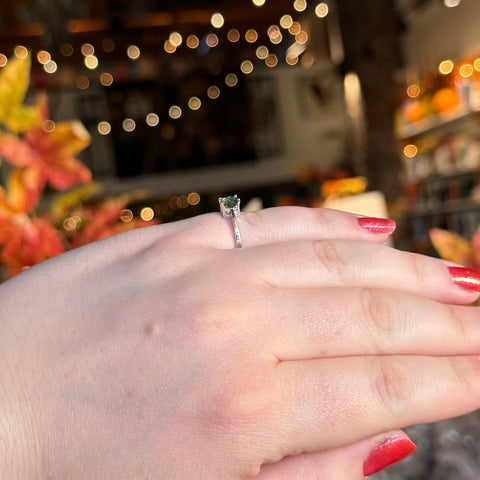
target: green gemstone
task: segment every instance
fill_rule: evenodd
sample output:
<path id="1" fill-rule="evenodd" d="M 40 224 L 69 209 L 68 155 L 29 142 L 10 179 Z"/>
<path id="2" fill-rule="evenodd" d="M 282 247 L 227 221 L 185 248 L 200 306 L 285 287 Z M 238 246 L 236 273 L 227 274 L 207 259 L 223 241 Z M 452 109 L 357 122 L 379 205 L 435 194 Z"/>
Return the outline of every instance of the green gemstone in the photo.
<path id="1" fill-rule="evenodd" d="M 220 198 L 220 201 L 226 209 L 231 209 L 237 206 L 238 200 L 237 195 L 233 196 L 229 196 Z"/>

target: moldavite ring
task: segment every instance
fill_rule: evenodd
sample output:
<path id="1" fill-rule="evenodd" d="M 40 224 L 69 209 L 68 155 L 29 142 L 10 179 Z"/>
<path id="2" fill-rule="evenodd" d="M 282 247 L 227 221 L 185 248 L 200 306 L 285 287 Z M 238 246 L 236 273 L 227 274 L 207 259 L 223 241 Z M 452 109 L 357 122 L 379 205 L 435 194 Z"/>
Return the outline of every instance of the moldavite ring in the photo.
<path id="1" fill-rule="evenodd" d="M 221 213 L 224 218 L 230 217 L 232 221 L 235 239 L 235 245 L 237 249 L 242 247 L 241 237 L 236 217 L 240 214 L 240 199 L 235 195 L 233 196 L 221 197 L 217 200 L 219 200 L 220 208 Z"/>

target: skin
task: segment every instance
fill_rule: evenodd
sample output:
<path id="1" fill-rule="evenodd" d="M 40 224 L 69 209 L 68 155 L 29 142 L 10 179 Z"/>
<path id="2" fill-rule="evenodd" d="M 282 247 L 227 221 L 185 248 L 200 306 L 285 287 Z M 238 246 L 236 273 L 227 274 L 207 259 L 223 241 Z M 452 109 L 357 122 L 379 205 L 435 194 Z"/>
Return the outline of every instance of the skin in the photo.
<path id="1" fill-rule="evenodd" d="M 354 215 L 329 210 L 286 207 L 241 214 L 238 219 L 245 249 L 235 249 L 231 224 L 216 213 L 170 224 L 135 230 L 71 251 L 28 270 L 0 286 L 0 468 L 1 478 L 40 480 L 175 479 L 286 480 L 344 478 L 363 479 L 362 464 L 374 447 L 406 426 L 460 415 L 480 407 L 480 312 L 469 305 L 479 297 L 453 284 L 445 262 L 384 247 L 387 236 L 362 230 Z"/>

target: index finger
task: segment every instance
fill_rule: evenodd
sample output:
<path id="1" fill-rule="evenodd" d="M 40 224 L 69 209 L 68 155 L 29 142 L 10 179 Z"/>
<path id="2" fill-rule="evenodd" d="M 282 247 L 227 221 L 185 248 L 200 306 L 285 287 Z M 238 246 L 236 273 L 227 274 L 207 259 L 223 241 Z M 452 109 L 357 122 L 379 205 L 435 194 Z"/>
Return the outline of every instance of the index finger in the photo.
<path id="1" fill-rule="evenodd" d="M 331 209 L 298 207 L 274 207 L 254 212 L 243 212 L 237 216 L 237 221 L 242 240 L 242 247 L 248 247 L 290 241 L 312 239 L 342 239 L 367 241 L 380 243 L 384 242 L 395 229 L 395 222 L 389 219 L 363 216 Z M 222 217 L 220 213 L 211 213 L 193 218 L 188 221 L 188 231 L 185 231 L 185 238 L 199 246 L 221 249 L 231 248 L 235 247 L 235 240 L 231 219 Z"/>

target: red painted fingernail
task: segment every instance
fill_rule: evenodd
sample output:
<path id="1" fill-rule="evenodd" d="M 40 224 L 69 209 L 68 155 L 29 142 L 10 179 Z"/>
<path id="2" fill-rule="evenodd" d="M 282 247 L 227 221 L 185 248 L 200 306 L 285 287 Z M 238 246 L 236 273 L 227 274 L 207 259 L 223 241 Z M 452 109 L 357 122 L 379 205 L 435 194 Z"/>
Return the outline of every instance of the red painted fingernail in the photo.
<path id="1" fill-rule="evenodd" d="M 416 445 L 406 436 L 398 436 L 387 439 L 376 447 L 370 454 L 363 464 L 363 470 L 364 476 L 372 475 L 403 459 L 414 452 L 416 449 Z"/>
<path id="2" fill-rule="evenodd" d="M 459 286 L 470 292 L 480 293 L 480 270 L 468 268 L 460 267 L 447 267 L 454 283 Z"/>
<path id="3" fill-rule="evenodd" d="M 390 219 L 370 217 L 359 217 L 358 222 L 361 227 L 373 233 L 379 233 L 390 234 L 394 231 L 396 227 L 396 223 Z"/>

